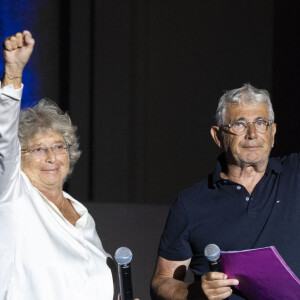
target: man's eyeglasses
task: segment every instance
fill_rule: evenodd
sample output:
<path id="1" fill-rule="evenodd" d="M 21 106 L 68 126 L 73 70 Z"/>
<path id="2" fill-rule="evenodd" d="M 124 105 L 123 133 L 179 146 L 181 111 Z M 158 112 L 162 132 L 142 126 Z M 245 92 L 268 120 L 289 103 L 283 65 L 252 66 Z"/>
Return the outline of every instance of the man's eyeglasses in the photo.
<path id="1" fill-rule="evenodd" d="M 55 155 L 63 155 L 67 153 L 70 146 L 71 145 L 59 144 L 55 144 L 49 147 L 39 146 L 29 149 L 22 149 L 21 152 L 24 153 L 29 153 L 33 157 L 37 159 L 44 157 L 49 150 L 50 147 L 51 149 Z"/>
<path id="2" fill-rule="evenodd" d="M 241 135 L 245 133 L 246 129 L 248 128 L 250 124 L 253 124 L 257 133 L 266 133 L 266 132 L 268 128 L 273 122 L 264 120 L 265 119 L 259 119 L 257 120 L 252 122 L 238 121 L 234 123 L 221 126 L 220 127 L 220 128 L 229 130 L 231 132 L 237 135 Z"/>

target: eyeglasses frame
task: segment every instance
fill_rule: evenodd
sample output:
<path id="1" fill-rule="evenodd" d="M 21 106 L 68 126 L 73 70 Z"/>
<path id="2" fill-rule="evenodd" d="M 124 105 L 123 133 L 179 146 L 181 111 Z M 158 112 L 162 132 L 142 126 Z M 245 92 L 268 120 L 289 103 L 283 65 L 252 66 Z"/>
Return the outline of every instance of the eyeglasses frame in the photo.
<path id="1" fill-rule="evenodd" d="M 258 119 L 258 120 L 250 122 L 246 122 L 244 123 L 240 121 L 236 121 L 236 122 L 220 126 L 218 127 L 220 128 L 226 133 L 231 133 L 235 135 L 243 135 L 246 131 L 249 126 L 249 124 L 254 124 L 255 130 L 257 131 L 257 129 L 255 125 L 257 122 L 262 121 L 266 122 L 266 131 L 262 133 L 263 132 L 257 132 L 262 134 L 263 134 L 267 132 L 268 128 L 275 122 L 264 120 L 266 119 Z M 240 133 L 236 133 L 229 130 L 234 126 L 232 125 L 234 125 L 239 122 L 243 123 L 244 127 L 243 131 Z M 228 131 L 224 130 L 227 126 L 229 129 Z"/>
<path id="2" fill-rule="evenodd" d="M 53 147 L 56 146 L 55 143 L 54 145 L 45 147 L 40 147 L 41 148 L 44 150 L 42 151 L 44 151 L 42 156 L 41 157 L 45 155 L 49 150 L 50 147 L 52 151 L 55 155 L 62 155 L 67 153 L 71 145 L 70 144 L 66 144 L 63 148 L 65 150 L 67 150 L 66 153 L 57 154 L 54 150 Z M 37 148 L 39 148 L 39 147 L 34 147 L 36 148 L 26 149 L 21 149 L 21 153 L 24 154 L 28 153 L 31 154 L 34 158 L 34 154 L 33 156 L 32 153 L 33 150 Z"/>

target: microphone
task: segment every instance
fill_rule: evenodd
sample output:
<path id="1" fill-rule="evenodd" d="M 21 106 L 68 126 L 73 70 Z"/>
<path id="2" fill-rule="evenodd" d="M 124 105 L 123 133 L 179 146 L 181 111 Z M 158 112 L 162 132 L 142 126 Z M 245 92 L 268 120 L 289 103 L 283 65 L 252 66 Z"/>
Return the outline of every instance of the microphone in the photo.
<path id="1" fill-rule="evenodd" d="M 204 255 L 207 259 L 209 263 L 210 271 L 217 272 L 223 272 L 222 269 L 222 267 L 220 261 L 220 253 L 221 253 L 220 249 L 217 245 L 213 244 L 210 244 L 206 246 L 204 250 Z"/>
<path id="2" fill-rule="evenodd" d="M 126 247 L 121 247 L 116 250 L 115 255 L 115 259 L 118 264 L 119 283 L 120 285 L 121 300 L 132 300 L 133 298 L 132 286 L 131 273 L 131 268 L 130 263 L 132 259 L 132 253 L 130 249 Z"/>
<path id="3" fill-rule="evenodd" d="M 207 259 L 209 263 L 210 271 L 215 272 L 223 272 L 220 260 L 220 256 L 221 252 L 219 247 L 217 245 L 213 244 L 210 244 L 206 246 L 204 250 L 204 255 Z M 229 298 L 224 299 L 227 300 L 229 300 Z"/>

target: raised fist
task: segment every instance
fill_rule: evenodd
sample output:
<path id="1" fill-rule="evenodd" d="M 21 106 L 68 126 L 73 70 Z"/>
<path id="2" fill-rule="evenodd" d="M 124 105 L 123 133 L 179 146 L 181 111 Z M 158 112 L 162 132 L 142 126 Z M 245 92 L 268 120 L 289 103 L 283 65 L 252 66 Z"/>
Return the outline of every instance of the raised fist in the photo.
<path id="1" fill-rule="evenodd" d="M 22 33 L 18 33 L 5 39 L 3 43 L 3 52 L 5 64 L 5 72 L 13 76 L 21 76 L 22 72 L 30 57 L 33 50 L 34 44 L 35 42 L 30 32 L 26 30 Z"/>

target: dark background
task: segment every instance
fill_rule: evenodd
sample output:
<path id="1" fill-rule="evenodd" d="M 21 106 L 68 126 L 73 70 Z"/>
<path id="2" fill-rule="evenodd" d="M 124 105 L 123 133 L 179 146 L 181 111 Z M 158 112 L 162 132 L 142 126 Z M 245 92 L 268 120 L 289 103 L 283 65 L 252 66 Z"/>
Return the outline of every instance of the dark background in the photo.
<path id="1" fill-rule="evenodd" d="M 112 253 L 119 246 L 126 245 L 135 250 L 138 273 L 135 277 L 137 296 L 148 300 L 148 285 L 154 266 L 156 248 L 168 208 L 180 190 L 195 183 L 212 171 L 219 151 L 210 138 L 209 129 L 212 124 L 218 99 L 225 90 L 236 88 L 248 82 L 259 88 L 266 88 L 271 94 L 278 128 L 273 155 L 283 155 L 299 150 L 298 132 L 299 124 L 299 98 L 298 93 L 299 79 L 300 1 L 260 0 L 188 0 L 184 1 L 106 0 L 40 0 L 6 1 L 0 0 L 0 25 L 1 39 L 25 28 L 31 30 L 36 40 L 36 45 L 32 59 L 26 70 L 24 98 L 25 106 L 43 97 L 54 99 L 64 110 L 69 112 L 73 121 L 77 125 L 83 154 L 66 188 L 69 193 L 92 208 L 105 249 Z M 141 234 L 146 232 L 144 240 L 139 240 L 134 232 L 125 230 L 129 223 Z M 142 266 L 146 259 L 150 265 L 147 270 Z"/>

